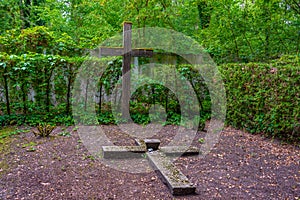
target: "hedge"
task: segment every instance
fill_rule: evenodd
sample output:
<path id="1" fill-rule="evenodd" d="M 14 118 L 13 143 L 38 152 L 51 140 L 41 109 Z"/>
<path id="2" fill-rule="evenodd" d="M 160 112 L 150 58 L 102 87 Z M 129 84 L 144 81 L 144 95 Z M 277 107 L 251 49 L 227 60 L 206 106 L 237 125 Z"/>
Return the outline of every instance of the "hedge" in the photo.
<path id="1" fill-rule="evenodd" d="M 225 84 L 227 99 L 227 110 L 226 123 L 240 129 L 244 129 L 252 133 L 262 133 L 270 136 L 292 141 L 300 141 L 300 67 L 298 57 L 287 56 L 268 64 L 264 63 L 230 64 L 223 64 L 220 68 Z"/>
<path id="2" fill-rule="evenodd" d="M 274 137 L 295 141 L 300 141 L 300 72 L 299 58 L 294 56 L 285 56 L 280 59 L 274 61 L 270 63 L 249 63 L 245 64 L 237 63 L 231 63 L 218 66 L 224 80 L 227 98 L 227 103 L 226 124 L 240 129 L 244 129 L 252 133 L 262 133 Z M 3 54 L 0 55 L 0 83 L 3 84 L 5 76 L 8 79 L 10 99 L 12 104 L 12 117 L 21 113 L 20 109 L 23 109 L 27 105 L 28 114 L 36 115 L 40 114 L 61 113 L 60 110 L 70 110 L 65 107 L 69 104 L 67 88 L 67 81 L 72 83 L 78 68 L 85 59 L 81 57 L 66 57 L 38 54 L 35 53 L 18 56 Z M 207 105 L 208 93 L 203 90 L 202 81 L 189 66 L 185 65 L 177 66 L 178 72 L 183 75 L 195 86 L 196 92 L 202 100 L 206 100 L 203 105 Z M 109 95 L 120 75 L 112 72 L 120 71 L 121 63 L 117 62 L 110 65 L 101 80 L 105 92 Z M 37 96 L 36 99 L 40 98 L 40 102 L 43 109 L 40 109 L 38 102 L 30 102 L 26 99 L 22 101 L 19 95 L 26 97 L 30 87 L 40 89 L 36 91 Z M 54 106 L 49 102 L 47 92 L 57 94 L 59 105 Z M 5 101 L 2 100 L 0 108 L 3 114 L 8 114 L 5 109 Z M 46 90 L 50 81 L 54 81 L 54 89 Z M 16 89 L 20 83 L 24 83 L 24 93 L 20 90 Z M 7 124 L 8 118 L 3 115 L 1 120 L 3 125 Z M 54 71 L 45 71 L 53 66 Z M 45 103 L 51 104 L 49 110 Z M 69 81 L 64 80 L 70 76 Z M 3 85 L 0 89 L 4 90 Z M 2 93 L 2 98 L 5 94 L 6 93 Z"/>

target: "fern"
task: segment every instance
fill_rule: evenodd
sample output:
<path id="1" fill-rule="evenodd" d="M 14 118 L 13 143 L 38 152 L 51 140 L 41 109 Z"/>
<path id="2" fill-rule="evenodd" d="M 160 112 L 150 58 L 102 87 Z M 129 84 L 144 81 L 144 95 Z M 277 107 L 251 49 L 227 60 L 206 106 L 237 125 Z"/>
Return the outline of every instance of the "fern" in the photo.
<path id="1" fill-rule="evenodd" d="M 37 130 L 39 131 L 33 131 L 34 135 L 37 136 L 44 137 L 48 137 L 56 127 L 54 126 L 52 126 L 48 124 L 40 124 L 37 126 Z"/>

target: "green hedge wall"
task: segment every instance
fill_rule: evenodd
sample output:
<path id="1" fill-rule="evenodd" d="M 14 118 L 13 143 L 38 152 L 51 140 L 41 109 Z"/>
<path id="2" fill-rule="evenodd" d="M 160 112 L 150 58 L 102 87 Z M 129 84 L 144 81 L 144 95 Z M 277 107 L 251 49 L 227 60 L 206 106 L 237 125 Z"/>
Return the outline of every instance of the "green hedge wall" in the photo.
<path id="1" fill-rule="evenodd" d="M 221 65 L 219 68 L 223 77 L 225 85 L 227 98 L 227 110 L 226 123 L 240 129 L 244 129 L 252 133 L 262 133 L 274 137 L 300 142 L 300 66 L 299 57 L 291 56 L 283 56 L 282 58 L 269 63 L 249 63 L 245 64 L 237 63 Z M 4 115 L 10 115 L 13 117 L 19 114 L 29 114 L 36 115 L 55 112 L 53 113 L 70 113 L 69 104 L 71 100 L 68 94 L 68 82 L 73 84 L 76 73 L 79 67 L 84 60 L 84 57 L 65 57 L 32 53 L 19 56 L 14 55 L 0 54 L 0 81 L 2 93 L 2 98 L 6 95 L 5 90 L 8 91 L 9 98 L 11 105 L 9 106 L 2 100 L 0 106 L 0 110 L 3 116 L 2 125 L 7 124 L 7 120 Z M 187 78 L 193 85 L 202 102 L 205 111 L 209 110 L 204 102 L 209 102 L 208 93 L 203 89 L 202 80 L 188 65 L 181 65 L 177 67 L 178 72 Z M 103 89 L 108 95 L 113 88 L 120 74 L 116 73 L 114 78 L 110 76 L 105 76 L 101 78 Z M 27 97 L 30 88 L 35 89 L 36 93 L 35 102 L 31 102 Z M 117 71 L 121 67 L 121 63 L 117 63 L 108 68 L 107 74 Z M 49 100 L 52 93 L 56 94 L 59 105 L 53 106 Z M 11 113 L 8 113 L 7 108 L 11 108 Z M 69 77 L 67 82 L 64 77 Z M 162 95 L 159 92 L 155 95 Z M 54 88 L 49 83 L 54 84 Z M 67 115 L 67 121 L 70 121 Z"/>
<path id="2" fill-rule="evenodd" d="M 227 99 L 227 114 L 226 123 L 240 129 L 245 129 L 252 133 L 263 133 L 269 136 L 300 142 L 300 72 L 299 57 L 288 57 L 284 57 L 269 64 L 263 63 L 231 64 L 227 64 L 220 66 L 220 70 L 223 76 L 225 84 Z"/>

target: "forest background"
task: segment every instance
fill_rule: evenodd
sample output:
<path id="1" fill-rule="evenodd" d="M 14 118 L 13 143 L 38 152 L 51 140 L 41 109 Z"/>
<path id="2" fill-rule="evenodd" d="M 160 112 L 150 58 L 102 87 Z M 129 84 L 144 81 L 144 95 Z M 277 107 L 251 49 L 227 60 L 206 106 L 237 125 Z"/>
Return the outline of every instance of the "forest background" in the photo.
<path id="1" fill-rule="evenodd" d="M 227 108 L 226 123 L 240 129 L 244 129 L 252 133 L 260 133 L 290 141 L 300 141 L 300 88 L 299 52 L 300 44 L 300 2 L 296 0 L 183 0 L 69 0 L 1 0 L 0 5 L 0 82 L 0 124 L 4 126 L 17 124 L 35 126 L 41 123 L 47 123 L 59 125 L 70 125 L 74 123 L 71 113 L 72 89 L 76 75 L 89 49 L 93 49 L 107 39 L 122 31 L 122 22 L 131 20 L 134 28 L 161 27 L 172 29 L 191 37 L 203 46 L 217 64 L 224 80 L 227 98 Z M 159 104 L 163 106 L 167 114 L 166 124 L 178 124 L 180 120 L 180 109 L 175 95 L 162 85 L 150 85 L 140 90 L 132 97 L 130 112 L 134 121 L 143 124 L 149 123 L 149 110 L 152 104 Z M 113 62 L 109 62 L 107 70 L 99 80 L 98 100 L 94 103 L 97 108 L 98 122 L 104 124 L 117 123 L 110 110 L 110 104 L 106 97 L 110 95 L 121 75 L 122 59 L 117 57 Z M 199 128 L 202 129 L 205 121 L 211 118 L 211 104 L 209 93 L 201 76 L 188 65 L 177 62 L 176 67 L 177 71 L 190 81 L 197 94 L 201 107 Z M 93 120 L 87 116 L 84 122 L 88 123 Z M 83 104 L 83 113 L 88 109 Z M 148 60 L 140 60 L 141 64 Z"/>

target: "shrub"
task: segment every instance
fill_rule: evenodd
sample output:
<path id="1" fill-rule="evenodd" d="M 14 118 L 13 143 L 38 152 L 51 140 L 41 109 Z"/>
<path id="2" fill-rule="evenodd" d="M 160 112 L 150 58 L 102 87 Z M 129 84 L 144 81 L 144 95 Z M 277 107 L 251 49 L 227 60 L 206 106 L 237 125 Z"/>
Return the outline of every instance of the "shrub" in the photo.
<path id="1" fill-rule="evenodd" d="M 263 133 L 269 136 L 296 141 L 300 141 L 300 134 L 299 130 L 300 122 L 300 75 L 299 62 L 295 59 L 293 62 L 290 57 L 286 62 L 282 59 L 273 62 L 269 64 L 263 63 L 233 64 L 226 64 L 219 67 L 221 71 L 224 79 L 226 89 L 227 101 L 227 113 L 226 120 L 227 124 L 231 125 L 237 128 L 244 129 L 252 133 Z"/>

